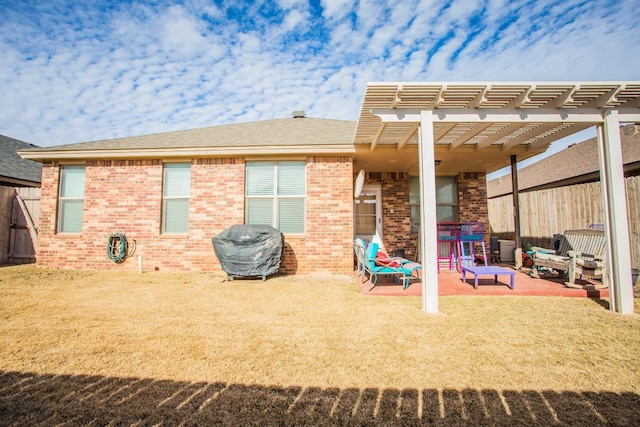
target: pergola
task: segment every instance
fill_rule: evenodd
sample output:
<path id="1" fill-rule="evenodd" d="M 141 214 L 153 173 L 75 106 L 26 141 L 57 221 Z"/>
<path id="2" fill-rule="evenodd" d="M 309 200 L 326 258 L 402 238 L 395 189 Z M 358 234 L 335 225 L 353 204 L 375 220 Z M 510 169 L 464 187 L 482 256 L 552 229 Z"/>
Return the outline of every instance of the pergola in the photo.
<path id="1" fill-rule="evenodd" d="M 437 277 L 436 209 L 435 177 L 436 159 L 443 167 L 439 172 L 492 171 L 545 151 L 552 142 L 592 126 L 597 126 L 600 167 L 608 248 L 607 273 L 609 277 L 612 310 L 625 314 L 633 313 L 633 287 L 631 280 L 630 251 L 620 134 L 620 123 L 640 123 L 640 81 L 625 82 L 536 82 L 470 83 L 390 82 L 368 83 L 362 105 L 354 139 L 358 152 L 366 152 L 368 160 L 381 165 L 386 158 L 390 162 L 409 162 L 407 155 L 418 153 L 416 165 L 420 176 L 421 229 L 420 250 L 423 272 L 422 295 L 424 312 L 438 313 L 438 281 L 428 279 Z"/>

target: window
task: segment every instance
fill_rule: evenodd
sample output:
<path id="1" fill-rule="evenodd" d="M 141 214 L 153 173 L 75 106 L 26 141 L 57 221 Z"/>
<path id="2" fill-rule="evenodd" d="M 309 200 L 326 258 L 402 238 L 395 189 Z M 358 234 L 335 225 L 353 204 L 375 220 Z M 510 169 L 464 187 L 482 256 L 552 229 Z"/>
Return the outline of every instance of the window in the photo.
<path id="1" fill-rule="evenodd" d="M 85 165 L 64 165 L 61 170 L 58 223 L 58 233 L 81 233 L 82 229 L 82 218 L 84 199 L 85 173 Z"/>
<path id="2" fill-rule="evenodd" d="M 436 196 L 437 222 L 456 222 L 459 220 L 458 205 L 458 198 L 457 179 L 455 176 L 436 177 Z"/>
<path id="3" fill-rule="evenodd" d="M 438 222 L 457 222 L 459 217 L 458 206 L 458 201 L 457 178 L 454 176 L 444 176 L 440 177 L 436 177 L 436 213 Z M 419 177 L 410 177 L 409 183 L 410 195 L 410 207 L 411 233 L 418 233 L 418 229 L 420 224 L 420 192 Z"/>
<path id="4" fill-rule="evenodd" d="M 272 162 L 268 161 L 246 162 L 246 199 L 245 220 L 246 224 L 261 224 L 270 225 L 285 233 L 305 233 L 305 210 L 306 180 L 305 161 Z"/>
<path id="5" fill-rule="evenodd" d="M 184 234 L 188 233 L 189 212 L 190 182 L 190 164 L 186 163 L 168 163 L 164 165 L 162 232 L 168 234 Z"/>

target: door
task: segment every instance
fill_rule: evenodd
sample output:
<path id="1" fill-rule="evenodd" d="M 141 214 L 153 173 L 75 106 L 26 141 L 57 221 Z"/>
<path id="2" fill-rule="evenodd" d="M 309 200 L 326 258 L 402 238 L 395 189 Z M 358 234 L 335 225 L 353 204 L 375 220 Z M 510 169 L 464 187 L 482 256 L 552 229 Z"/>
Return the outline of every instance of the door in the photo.
<path id="1" fill-rule="evenodd" d="M 359 197 L 354 200 L 354 225 L 355 238 L 363 239 L 366 243 L 371 242 L 377 235 L 377 240 L 382 241 L 382 219 L 381 196 L 381 185 L 364 185 Z"/>

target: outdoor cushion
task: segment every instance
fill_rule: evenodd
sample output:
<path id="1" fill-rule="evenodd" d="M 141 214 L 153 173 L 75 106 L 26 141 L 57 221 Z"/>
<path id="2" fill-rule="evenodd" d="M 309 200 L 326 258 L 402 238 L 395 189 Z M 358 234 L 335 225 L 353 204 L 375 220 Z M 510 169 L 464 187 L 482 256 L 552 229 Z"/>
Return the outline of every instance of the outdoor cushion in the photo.
<path id="1" fill-rule="evenodd" d="M 392 267 L 400 267 L 402 263 L 402 258 L 389 258 L 387 254 L 381 251 L 378 251 L 375 258 L 375 263 L 379 265 L 382 265 Z"/>
<path id="2" fill-rule="evenodd" d="M 576 258 L 576 264 L 585 268 L 592 269 L 600 268 L 603 267 L 603 263 L 599 261 L 585 260 L 587 259 L 580 258 Z"/>
<path id="3" fill-rule="evenodd" d="M 540 260 L 548 260 L 561 262 L 570 260 L 570 257 L 565 257 L 557 255 L 555 255 L 551 253 L 545 253 L 539 252 L 535 254 L 535 257 Z"/>

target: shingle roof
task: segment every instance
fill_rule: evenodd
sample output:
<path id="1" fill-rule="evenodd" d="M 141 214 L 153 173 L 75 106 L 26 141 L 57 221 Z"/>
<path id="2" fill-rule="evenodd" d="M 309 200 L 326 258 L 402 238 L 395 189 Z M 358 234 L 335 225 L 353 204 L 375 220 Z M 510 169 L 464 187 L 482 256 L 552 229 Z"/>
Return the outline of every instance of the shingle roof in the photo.
<path id="1" fill-rule="evenodd" d="M 594 179 L 594 175 L 600 170 L 597 138 L 590 139 L 570 146 L 564 150 L 541 160 L 518 171 L 518 185 L 520 191 L 557 185 L 589 181 Z M 624 165 L 630 165 L 640 163 L 640 125 L 629 125 L 621 128 L 623 159 Z M 497 197 L 511 192 L 511 173 L 502 177 L 489 181 L 487 185 L 488 198 Z"/>
<path id="2" fill-rule="evenodd" d="M 172 148 L 227 147 L 256 146 L 280 146 L 340 144 L 351 145 L 356 125 L 353 121 L 307 118 L 286 118 L 235 124 L 222 125 L 203 128 L 105 140 L 47 147 L 29 151 L 37 152 L 87 150 L 165 149 Z"/>
<path id="3" fill-rule="evenodd" d="M 42 164 L 38 162 L 21 158 L 16 151 L 36 147 L 35 145 L 14 139 L 6 136 L 0 135 L 0 183 L 5 183 L 13 185 L 21 185 L 36 184 L 41 182 L 41 178 Z"/>

